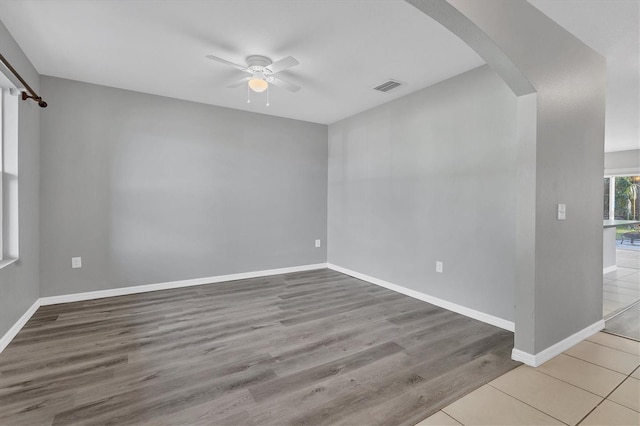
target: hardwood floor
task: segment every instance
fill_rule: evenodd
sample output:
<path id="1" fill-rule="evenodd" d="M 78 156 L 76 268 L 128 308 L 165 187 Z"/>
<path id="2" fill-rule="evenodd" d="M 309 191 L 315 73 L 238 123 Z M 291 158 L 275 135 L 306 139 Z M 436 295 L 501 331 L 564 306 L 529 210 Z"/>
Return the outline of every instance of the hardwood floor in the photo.
<path id="1" fill-rule="evenodd" d="M 520 364 L 510 360 L 514 334 L 330 270 L 321 270 L 41 307 L 0 356 L 0 425 L 133 424 L 173 425 L 180 424 L 313 424 L 414 424 L 459 398 Z"/>

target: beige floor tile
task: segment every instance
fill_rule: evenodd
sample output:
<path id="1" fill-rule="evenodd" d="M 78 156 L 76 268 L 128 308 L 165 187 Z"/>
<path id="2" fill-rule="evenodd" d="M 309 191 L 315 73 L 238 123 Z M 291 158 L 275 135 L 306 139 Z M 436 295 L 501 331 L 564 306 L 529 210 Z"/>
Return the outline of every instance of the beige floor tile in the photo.
<path id="1" fill-rule="evenodd" d="M 457 426 L 462 425 L 451 417 L 442 411 L 438 411 L 438 412 L 434 414 L 426 419 L 415 425 L 417 426 Z"/>
<path id="2" fill-rule="evenodd" d="M 565 351 L 565 354 L 570 355 L 575 357 L 627 375 L 631 373 L 640 363 L 640 357 L 636 355 L 631 354 L 588 341 L 584 341 Z"/>
<path id="3" fill-rule="evenodd" d="M 640 254 L 640 251 L 636 250 L 625 249 L 629 246 L 623 245 L 619 246 L 618 247 L 617 254 L 617 258 L 622 259 L 633 259 L 640 260 L 640 257 L 637 255 Z"/>
<path id="4" fill-rule="evenodd" d="M 609 300 L 603 300 L 603 317 L 606 317 L 626 307 L 626 305 L 621 303 L 608 301 Z"/>
<path id="5" fill-rule="evenodd" d="M 640 368 L 636 369 L 631 375 L 631 377 L 633 377 L 639 379 L 640 379 Z"/>
<path id="6" fill-rule="evenodd" d="M 606 304 L 610 305 L 612 307 L 617 310 L 618 309 L 622 307 L 626 307 L 628 305 L 627 302 L 623 302 L 610 299 L 605 299 L 604 296 L 604 291 L 603 293 L 603 305 Z"/>
<path id="7" fill-rule="evenodd" d="M 633 284 L 622 282 L 623 284 L 622 286 L 618 285 L 619 281 L 612 281 L 611 283 L 603 284 L 603 295 L 614 301 L 627 301 L 637 297 L 640 292 L 640 286 L 632 288 Z"/>
<path id="8" fill-rule="evenodd" d="M 640 290 L 640 282 L 635 282 L 625 281 L 620 279 L 618 280 L 613 281 L 609 284 L 616 286 L 616 287 L 625 288 L 633 290 Z"/>
<path id="9" fill-rule="evenodd" d="M 621 246 L 617 248 L 616 253 L 617 251 L 617 256 L 625 258 L 632 258 L 639 259 L 640 261 L 640 251 L 634 250 L 629 249 L 623 246 Z"/>
<path id="10" fill-rule="evenodd" d="M 614 282 L 607 283 L 603 285 L 603 291 L 611 293 L 619 294 L 623 294 L 631 296 L 636 296 L 640 295 L 640 290 L 638 289 L 622 287 L 616 285 L 616 281 L 612 281 Z"/>
<path id="11" fill-rule="evenodd" d="M 640 262 L 637 261 L 639 260 L 633 259 L 619 259 L 621 260 L 617 261 L 618 266 L 623 267 L 629 268 L 640 269 Z"/>
<path id="12" fill-rule="evenodd" d="M 625 375 L 567 355 L 561 354 L 536 369 L 538 371 L 549 375 L 598 395 L 605 397 L 621 383 L 626 379 Z"/>
<path id="13" fill-rule="evenodd" d="M 628 276 L 637 272 L 638 272 L 636 269 L 632 268 L 618 267 L 617 270 L 608 273 L 603 275 L 603 278 L 610 279 L 618 279 L 625 276 Z"/>
<path id="14" fill-rule="evenodd" d="M 615 293 L 613 292 L 603 291 L 603 300 L 610 301 L 616 303 L 621 303 L 626 305 L 630 305 L 638 301 L 638 295 L 630 295 Z"/>
<path id="15" fill-rule="evenodd" d="M 630 377 L 622 383 L 608 398 L 610 400 L 626 407 L 640 412 L 640 380 L 632 377 Z"/>
<path id="16" fill-rule="evenodd" d="M 619 267 L 631 268 L 636 270 L 640 269 L 640 260 L 636 259 L 634 259 L 620 258 Z"/>
<path id="17" fill-rule="evenodd" d="M 545 413 L 570 425 L 575 425 L 594 408 L 601 402 L 603 398 L 545 374 L 527 366 L 521 366 L 488 383 L 492 386 Z"/>
<path id="18" fill-rule="evenodd" d="M 632 354 L 639 355 L 640 357 L 640 342 L 630 339 L 628 339 L 613 335 L 607 333 L 599 332 L 588 338 L 587 340 L 605 346 L 625 352 Z"/>
<path id="19" fill-rule="evenodd" d="M 441 410 L 465 425 L 561 425 L 561 422 L 522 402 L 488 385 L 485 385 Z"/>
<path id="20" fill-rule="evenodd" d="M 619 281 L 634 283 L 640 283 L 640 273 L 636 269 L 633 274 L 625 275 L 616 279 Z"/>
<path id="21" fill-rule="evenodd" d="M 640 425 L 640 413 L 634 411 L 613 402 L 606 400 L 601 404 L 579 425 L 599 426 L 608 425 L 608 426 L 621 425 L 629 426 L 630 425 Z"/>

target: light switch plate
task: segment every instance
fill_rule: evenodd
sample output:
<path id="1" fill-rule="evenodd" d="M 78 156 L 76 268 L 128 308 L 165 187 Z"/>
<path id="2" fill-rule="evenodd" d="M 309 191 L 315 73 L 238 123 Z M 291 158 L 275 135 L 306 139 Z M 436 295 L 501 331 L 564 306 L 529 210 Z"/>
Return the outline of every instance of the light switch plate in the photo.
<path id="1" fill-rule="evenodd" d="M 566 220 L 566 204 L 558 204 L 557 207 L 557 220 Z"/>
<path id="2" fill-rule="evenodd" d="M 72 268 L 82 268 L 82 258 L 80 257 L 73 257 L 72 260 L 71 264 Z"/>
<path id="3" fill-rule="evenodd" d="M 316 248 L 320 248 L 321 246 L 321 241 L 320 239 L 316 239 L 315 242 L 315 246 Z"/>

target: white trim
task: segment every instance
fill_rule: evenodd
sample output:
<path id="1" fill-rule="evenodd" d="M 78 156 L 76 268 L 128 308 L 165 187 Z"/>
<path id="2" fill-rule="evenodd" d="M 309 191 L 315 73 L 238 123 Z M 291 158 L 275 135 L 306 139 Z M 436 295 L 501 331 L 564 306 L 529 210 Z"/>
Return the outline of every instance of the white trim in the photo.
<path id="1" fill-rule="evenodd" d="M 539 365 L 536 361 L 536 357 L 533 355 L 515 348 L 513 348 L 512 351 L 511 358 L 516 361 L 521 362 L 529 366 L 536 367 Z"/>
<path id="2" fill-rule="evenodd" d="M 4 350 L 37 310 L 40 306 L 40 299 L 37 299 L 27 310 L 16 322 L 0 339 L 0 354 Z"/>
<path id="3" fill-rule="evenodd" d="M 498 327 L 513 332 L 515 327 L 513 322 L 485 313 L 460 305 L 414 290 L 376 278 L 342 267 L 329 263 L 327 263 L 328 268 L 380 286 L 408 296 L 443 308 L 460 314 Z"/>
<path id="4" fill-rule="evenodd" d="M 537 367 L 541 365 L 596 333 L 604 329 L 605 323 L 603 318 L 595 323 L 579 331 L 542 351 L 534 355 L 528 353 L 514 348 L 512 352 L 512 358 L 513 360 L 522 362 L 533 367 Z"/>
<path id="5" fill-rule="evenodd" d="M 627 167 L 629 168 L 607 169 L 605 171 L 605 176 L 603 177 L 618 177 L 625 176 L 636 175 L 640 173 L 640 168 L 638 167 Z"/>
<path id="6" fill-rule="evenodd" d="M 603 275 L 608 273 L 613 272 L 617 270 L 617 265 L 613 265 L 605 268 L 603 268 Z"/>
<path id="7" fill-rule="evenodd" d="M 12 258 L 7 258 L 0 260 L 0 269 L 1 269 L 16 262 L 17 262 L 18 259 Z"/>
<path id="8" fill-rule="evenodd" d="M 41 306 L 89 300 L 110 297 L 170 289 L 194 286 L 259 277 L 327 268 L 327 263 L 321 263 L 319 264 L 303 265 L 299 266 L 250 272 L 224 275 L 202 278 L 176 281 L 119 288 L 55 296 L 44 297 L 40 298 L 40 302 Z"/>
<path id="9" fill-rule="evenodd" d="M 615 219 L 615 176 L 605 176 L 605 178 L 609 178 L 610 179 L 609 188 L 609 214 L 608 218 Z"/>

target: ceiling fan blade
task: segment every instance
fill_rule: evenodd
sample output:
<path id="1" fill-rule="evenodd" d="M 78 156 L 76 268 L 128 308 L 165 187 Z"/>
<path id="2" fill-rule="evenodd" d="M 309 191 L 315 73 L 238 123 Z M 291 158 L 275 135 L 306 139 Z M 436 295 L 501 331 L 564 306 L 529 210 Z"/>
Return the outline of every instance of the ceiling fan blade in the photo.
<path id="1" fill-rule="evenodd" d="M 276 77 L 272 77 L 271 83 L 278 87 L 288 90 L 292 92 L 297 92 L 301 87 L 293 83 L 291 83 Z"/>
<path id="2" fill-rule="evenodd" d="M 294 58 L 289 56 L 269 65 L 265 68 L 271 71 L 271 73 L 276 73 L 291 67 L 298 65 L 300 63 Z"/>
<path id="3" fill-rule="evenodd" d="M 225 87 L 230 88 L 235 88 L 241 86 L 246 83 L 248 83 L 246 82 L 252 78 L 250 77 L 246 77 L 242 79 L 231 84 Z"/>
<path id="4" fill-rule="evenodd" d="M 246 71 L 248 67 L 237 64 L 231 62 L 213 55 L 207 55 L 206 58 L 213 60 L 217 62 L 225 64 L 236 68 L 240 70 L 245 71 Z"/>

